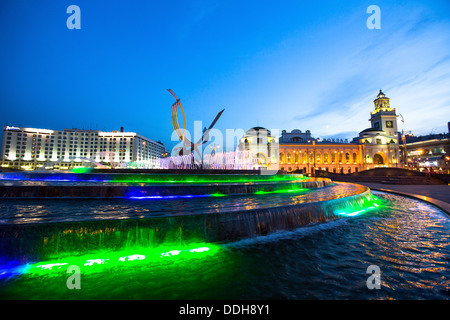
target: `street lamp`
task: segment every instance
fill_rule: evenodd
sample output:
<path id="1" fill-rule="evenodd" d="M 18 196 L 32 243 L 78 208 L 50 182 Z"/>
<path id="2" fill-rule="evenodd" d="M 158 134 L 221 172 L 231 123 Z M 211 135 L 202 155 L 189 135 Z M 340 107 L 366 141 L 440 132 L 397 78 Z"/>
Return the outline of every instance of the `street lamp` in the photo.
<path id="1" fill-rule="evenodd" d="M 403 116 L 399 113 L 400 118 L 401 116 L 402 125 L 403 129 L 402 130 L 403 150 L 404 155 L 403 156 L 403 161 L 404 165 L 408 165 L 407 160 L 406 142 L 405 131 L 405 124 Z"/>

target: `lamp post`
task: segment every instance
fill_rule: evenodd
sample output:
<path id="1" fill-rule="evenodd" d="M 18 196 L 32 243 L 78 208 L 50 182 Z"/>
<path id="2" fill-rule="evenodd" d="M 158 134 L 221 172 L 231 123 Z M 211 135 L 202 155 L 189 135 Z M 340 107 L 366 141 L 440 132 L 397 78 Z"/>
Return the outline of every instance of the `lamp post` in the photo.
<path id="1" fill-rule="evenodd" d="M 335 169 L 337 174 L 338 172 L 338 154 L 336 150 L 332 152 L 335 154 L 334 160 L 335 158 Z"/>
<path id="2" fill-rule="evenodd" d="M 315 144 L 315 140 L 313 140 L 313 174 L 314 178 L 316 175 L 316 171 L 315 173 L 316 167 L 316 155 Z"/>

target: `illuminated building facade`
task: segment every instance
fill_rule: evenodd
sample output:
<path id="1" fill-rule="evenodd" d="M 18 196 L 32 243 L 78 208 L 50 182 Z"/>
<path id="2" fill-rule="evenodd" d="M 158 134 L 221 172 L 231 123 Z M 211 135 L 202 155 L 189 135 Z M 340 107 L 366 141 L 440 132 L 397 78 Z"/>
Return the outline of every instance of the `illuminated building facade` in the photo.
<path id="1" fill-rule="evenodd" d="M 446 134 L 432 134 L 418 137 L 411 135 L 406 136 L 407 167 L 410 169 L 414 169 L 422 171 L 426 168 L 428 169 L 432 168 L 434 171 L 442 173 L 450 173 L 450 132 Z"/>
<path id="2" fill-rule="evenodd" d="M 370 117 L 371 127 L 360 132 L 358 137 L 352 143 L 328 141 L 319 141 L 311 137 L 310 132 L 305 132 L 309 135 L 302 134 L 300 130 L 294 130 L 289 133 L 283 130 L 279 146 L 280 152 L 279 156 L 280 170 L 287 172 L 299 170 L 306 174 L 314 174 L 316 169 L 336 173 L 351 173 L 378 167 L 399 167 L 399 145 L 397 127 L 397 116 L 395 110 L 390 107 L 389 99 L 381 90 L 374 102 L 375 108 Z"/>
<path id="3" fill-rule="evenodd" d="M 241 151 L 248 151 L 253 161 L 253 168 L 263 168 L 273 170 L 278 170 L 279 138 L 272 135 L 270 130 L 262 127 L 254 127 L 246 131 L 246 132 L 239 142 L 238 149 Z"/>
<path id="4" fill-rule="evenodd" d="M 348 173 L 357 172 L 364 169 L 362 155 L 362 146 L 357 144 L 345 143 L 317 142 L 314 140 L 310 143 L 280 143 L 280 171 L 290 172 L 300 170 L 306 174 L 314 174 L 315 170 L 321 170 L 334 173 Z"/>
<path id="5" fill-rule="evenodd" d="M 156 142 L 134 132 L 123 132 L 123 128 L 119 131 L 105 132 L 94 130 L 66 129 L 62 131 L 54 130 L 6 126 L 3 129 L 3 135 L 0 162 L 3 167 L 22 168 L 22 169 L 55 168 L 66 169 L 85 166 L 87 162 L 109 165 L 113 162 L 120 163 L 161 158 L 165 152 L 164 144 Z"/>

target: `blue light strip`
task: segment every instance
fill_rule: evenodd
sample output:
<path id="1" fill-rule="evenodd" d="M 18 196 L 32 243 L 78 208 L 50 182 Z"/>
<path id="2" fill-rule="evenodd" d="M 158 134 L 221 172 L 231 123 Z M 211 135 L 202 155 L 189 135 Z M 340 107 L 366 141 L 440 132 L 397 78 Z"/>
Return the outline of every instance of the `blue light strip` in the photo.
<path id="1" fill-rule="evenodd" d="M 139 200 L 146 199 L 174 199 L 191 198 L 210 197 L 214 196 L 210 194 L 205 194 L 207 195 L 184 195 L 164 196 L 132 196 L 126 197 L 124 198 L 131 199 Z"/>
<path id="2" fill-rule="evenodd" d="M 26 264 L 24 265 L 19 265 L 10 267 L 4 266 L 0 266 L 0 279 L 5 278 L 9 278 L 17 276 L 26 273 L 30 270 L 31 266 L 30 264 Z"/>

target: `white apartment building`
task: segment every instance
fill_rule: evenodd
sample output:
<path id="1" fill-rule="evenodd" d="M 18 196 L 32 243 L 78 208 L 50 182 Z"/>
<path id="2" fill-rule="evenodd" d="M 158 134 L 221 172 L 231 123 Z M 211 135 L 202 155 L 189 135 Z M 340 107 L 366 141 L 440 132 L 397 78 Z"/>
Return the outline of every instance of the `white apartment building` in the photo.
<path id="1" fill-rule="evenodd" d="M 0 163 L 2 167 L 22 168 L 23 169 L 54 168 L 67 169 L 86 166 L 87 162 L 110 167 L 130 162 L 156 159 L 164 157 L 166 147 L 160 142 L 156 142 L 134 132 L 123 132 L 123 126 L 120 131 L 104 132 L 96 130 L 64 129 L 63 131 L 44 129 L 4 126 L 0 159 Z"/>

